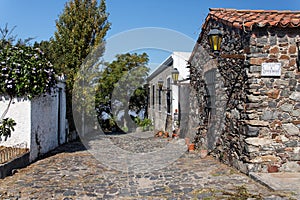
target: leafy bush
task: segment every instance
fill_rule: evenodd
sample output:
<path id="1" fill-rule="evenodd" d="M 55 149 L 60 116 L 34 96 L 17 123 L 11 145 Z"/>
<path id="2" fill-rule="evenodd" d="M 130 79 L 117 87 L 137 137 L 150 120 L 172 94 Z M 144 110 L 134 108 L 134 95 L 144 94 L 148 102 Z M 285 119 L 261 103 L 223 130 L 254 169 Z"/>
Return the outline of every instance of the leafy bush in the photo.
<path id="1" fill-rule="evenodd" d="M 10 118 L 7 118 L 3 119 L 0 123 L 0 137 L 4 136 L 6 142 L 7 138 L 11 136 L 11 132 L 14 131 L 14 127 L 16 124 L 14 120 Z"/>
<path id="2" fill-rule="evenodd" d="M 45 93 L 50 93 L 52 87 L 56 84 L 55 75 L 54 71 L 50 62 L 46 59 L 44 55 L 39 49 L 35 49 L 32 47 L 23 45 L 15 46 L 8 44 L 0 48 L 0 94 L 7 94 L 12 97 L 21 97 L 26 96 L 31 99 L 35 96 Z"/>
<path id="3" fill-rule="evenodd" d="M 143 119 L 143 120 L 138 117 L 137 116 L 134 120 L 137 125 L 137 126 L 142 127 L 143 127 L 144 130 L 152 125 L 152 121 L 151 120 L 147 118 Z"/>
<path id="4" fill-rule="evenodd" d="M 13 97 L 27 97 L 31 99 L 36 96 L 46 93 L 51 93 L 52 88 L 56 85 L 55 73 L 51 63 L 47 60 L 42 51 L 36 48 L 31 47 L 24 44 L 12 45 L 10 41 L 5 41 L 5 39 L 1 39 L 0 44 L 0 95 L 8 95 L 10 99 L 9 105 L 2 115 L 0 121 L 0 137 L 4 136 L 6 141 L 9 136 L 11 136 L 11 132 L 14 131 L 14 127 L 16 124 L 14 120 L 10 118 L 4 118 L 11 104 Z"/>

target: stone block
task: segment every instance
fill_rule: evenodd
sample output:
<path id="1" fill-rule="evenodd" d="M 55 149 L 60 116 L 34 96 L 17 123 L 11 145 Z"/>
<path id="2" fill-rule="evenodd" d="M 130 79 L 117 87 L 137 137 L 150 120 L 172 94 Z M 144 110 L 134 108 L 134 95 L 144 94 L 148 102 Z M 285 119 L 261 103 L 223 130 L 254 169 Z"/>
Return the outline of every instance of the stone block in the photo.
<path id="1" fill-rule="evenodd" d="M 275 84 L 279 86 L 288 86 L 289 85 L 289 81 L 285 80 L 277 79 L 276 81 L 275 79 Z"/>
<path id="2" fill-rule="evenodd" d="M 289 86 L 296 86 L 298 81 L 295 79 L 290 79 L 289 82 Z"/>
<path id="3" fill-rule="evenodd" d="M 292 141 L 288 141 L 284 143 L 286 147 L 297 147 L 298 146 L 298 142 L 295 140 L 290 140 Z"/>
<path id="4" fill-rule="evenodd" d="M 296 59 L 291 59 L 290 58 L 289 63 L 290 68 L 291 66 L 295 66 L 296 64 Z"/>
<path id="5" fill-rule="evenodd" d="M 279 53 L 279 49 L 276 45 L 275 47 L 272 47 L 269 52 L 271 54 L 278 54 Z"/>
<path id="6" fill-rule="evenodd" d="M 278 143 L 288 143 L 289 141 L 289 140 L 286 136 L 282 135 L 277 135 L 279 136 L 276 136 L 274 140 Z"/>
<path id="7" fill-rule="evenodd" d="M 289 54 L 295 54 L 297 51 L 297 47 L 295 45 L 291 45 L 293 46 L 290 46 L 288 50 Z"/>
<path id="8" fill-rule="evenodd" d="M 291 99 L 295 101 L 300 102 L 300 92 L 294 92 L 288 97 Z"/>
<path id="9" fill-rule="evenodd" d="M 280 169 L 280 171 L 287 172 L 300 172 L 300 165 L 296 162 L 289 162 L 282 164 L 282 167 Z"/>
<path id="10" fill-rule="evenodd" d="M 277 106 L 277 102 L 275 101 L 269 101 L 268 104 L 269 107 L 272 108 L 276 108 Z"/>
<path id="11" fill-rule="evenodd" d="M 261 120 L 267 120 L 265 121 L 276 119 L 278 117 L 278 113 L 277 111 L 265 110 L 264 112 L 263 110 L 263 115 L 261 116 Z"/>
<path id="12" fill-rule="evenodd" d="M 291 93 L 289 90 L 282 90 L 280 95 L 283 97 L 289 97 Z M 282 89 L 286 88 L 286 86 L 281 86 L 284 88 Z"/>
<path id="13" fill-rule="evenodd" d="M 300 110 L 293 110 L 291 114 L 292 116 L 296 117 L 300 117 Z"/>
<path id="14" fill-rule="evenodd" d="M 295 149 L 294 147 L 293 153 L 297 154 L 300 154 L 300 147 L 296 147 Z M 300 155 L 299 155 L 299 156 L 300 156 Z"/>
<path id="15" fill-rule="evenodd" d="M 250 64 L 253 65 L 261 65 L 264 61 L 264 59 L 260 58 L 250 58 Z"/>
<path id="16" fill-rule="evenodd" d="M 259 128 L 257 127 L 255 127 L 247 125 L 247 126 L 244 127 L 244 133 L 245 135 L 250 137 L 254 137 L 258 136 L 259 132 Z"/>
<path id="17" fill-rule="evenodd" d="M 251 145 L 246 144 L 245 147 L 246 152 L 251 153 L 259 152 L 259 147 L 258 147 Z"/>
<path id="18" fill-rule="evenodd" d="M 284 103 L 286 104 L 283 104 L 280 108 L 282 111 L 287 112 L 291 112 L 293 108 L 293 105 L 288 103 Z"/>
<path id="19" fill-rule="evenodd" d="M 295 120 L 291 122 L 293 123 L 293 124 L 297 126 L 298 125 L 300 125 L 300 120 Z"/>
<path id="20" fill-rule="evenodd" d="M 268 91 L 267 94 L 268 97 L 273 99 L 277 99 L 280 93 L 280 90 L 276 89 L 272 89 Z"/>
<path id="21" fill-rule="evenodd" d="M 293 136 L 298 135 L 300 134 L 299 129 L 298 127 L 291 123 L 286 123 L 288 124 L 282 124 L 282 128 L 286 131 L 288 135 Z"/>
<path id="22" fill-rule="evenodd" d="M 288 55 L 284 55 L 286 54 L 282 55 L 278 58 L 281 60 L 289 60 L 290 58 L 290 56 Z"/>
<path id="23" fill-rule="evenodd" d="M 255 126 L 260 126 L 265 127 L 269 126 L 269 123 L 265 121 L 257 120 L 245 120 L 245 121 L 248 125 Z"/>
<path id="24" fill-rule="evenodd" d="M 247 103 L 246 106 L 247 109 L 259 108 L 260 106 L 260 104 L 258 103 Z"/>
<path id="25" fill-rule="evenodd" d="M 257 45 L 259 46 L 263 46 L 267 44 L 268 42 L 268 38 L 264 37 L 260 38 L 257 38 Z"/>
<path id="26" fill-rule="evenodd" d="M 245 139 L 245 142 L 250 145 L 256 146 L 257 147 L 265 145 L 269 145 L 273 143 L 273 141 L 274 140 L 265 138 L 251 137 L 253 138 L 249 138 Z"/>
<path id="27" fill-rule="evenodd" d="M 272 155 L 267 155 L 263 156 L 259 156 L 249 161 L 252 163 L 263 163 L 270 162 L 275 163 L 280 161 L 281 159 L 279 157 Z"/>
<path id="28" fill-rule="evenodd" d="M 249 95 L 247 96 L 249 101 L 255 103 L 259 102 L 265 99 L 265 97 L 263 96 Z"/>
<path id="29" fill-rule="evenodd" d="M 254 66 L 250 66 L 250 72 L 252 73 L 256 73 L 261 72 L 261 66 L 257 66 L 253 65 Z"/>
<path id="30" fill-rule="evenodd" d="M 293 161 L 300 161 L 300 153 L 291 153 L 290 156 L 290 160 Z"/>

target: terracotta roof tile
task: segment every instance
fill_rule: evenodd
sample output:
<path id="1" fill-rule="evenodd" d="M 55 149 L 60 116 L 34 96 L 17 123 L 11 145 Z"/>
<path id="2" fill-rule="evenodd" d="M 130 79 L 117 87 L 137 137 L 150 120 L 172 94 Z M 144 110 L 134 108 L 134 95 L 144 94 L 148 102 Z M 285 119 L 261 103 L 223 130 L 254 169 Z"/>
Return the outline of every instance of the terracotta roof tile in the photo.
<path id="1" fill-rule="evenodd" d="M 288 27 L 300 27 L 300 11 L 294 11 L 262 10 L 240 10 L 232 9 L 218 8 L 214 8 L 210 10 L 203 28 L 205 28 L 207 24 L 206 24 L 210 19 L 214 19 L 223 23 L 240 29 L 244 28 L 247 30 L 251 30 L 254 26 L 263 27 L 268 26 L 285 28 Z"/>

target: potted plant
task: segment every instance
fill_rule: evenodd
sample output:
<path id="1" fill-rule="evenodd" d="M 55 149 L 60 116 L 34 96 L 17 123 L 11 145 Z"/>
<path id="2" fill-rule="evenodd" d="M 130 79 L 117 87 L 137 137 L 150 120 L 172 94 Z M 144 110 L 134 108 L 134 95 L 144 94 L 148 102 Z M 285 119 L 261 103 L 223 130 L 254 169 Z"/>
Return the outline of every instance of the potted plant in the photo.
<path id="1" fill-rule="evenodd" d="M 190 142 L 190 138 L 185 138 L 185 142 L 187 146 L 189 152 L 193 152 L 195 149 L 195 144 Z"/>
<path id="2" fill-rule="evenodd" d="M 188 151 L 191 152 L 195 151 L 195 144 L 194 143 L 190 143 L 188 146 Z"/>

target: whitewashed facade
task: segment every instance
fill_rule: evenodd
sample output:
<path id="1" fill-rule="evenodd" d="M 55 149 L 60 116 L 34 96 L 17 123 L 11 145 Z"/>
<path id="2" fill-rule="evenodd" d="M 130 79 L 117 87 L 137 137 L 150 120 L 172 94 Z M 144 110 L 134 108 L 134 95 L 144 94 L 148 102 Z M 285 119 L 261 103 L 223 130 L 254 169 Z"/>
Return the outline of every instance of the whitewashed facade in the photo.
<path id="1" fill-rule="evenodd" d="M 14 119 L 16 123 L 15 130 L 10 137 L 5 142 L 3 137 L 0 142 L 0 146 L 12 146 L 23 143 L 25 142 L 30 151 L 30 163 L 40 156 L 46 153 L 67 141 L 66 120 L 66 106 L 65 83 L 59 83 L 54 93 L 40 96 L 31 100 L 22 98 L 14 98 L 4 118 L 10 118 Z M 0 110 L 2 115 L 9 103 L 9 98 L 2 96 L 0 99 Z"/>
<path id="2" fill-rule="evenodd" d="M 149 87 L 148 113 L 148 116 L 152 121 L 154 125 L 154 130 L 157 131 L 163 130 L 164 131 L 172 132 L 176 126 L 176 119 L 179 113 L 183 109 L 180 109 L 180 88 L 183 86 L 175 85 L 172 78 L 172 71 L 175 67 L 179 72 L 179 81 L 186 80 L 189 76 L 189 72 L 187 60 L 188 60 L 191 54 L 190 52 L 173 52 L 170 56 L 151 73 L 147 79 Z M 161 92 L 158 87 L 158 82 L 160 79 L 163 80 L 163 87 Z M 187 84 L 190 82 L 188 80 L 184 82 Z"/>

